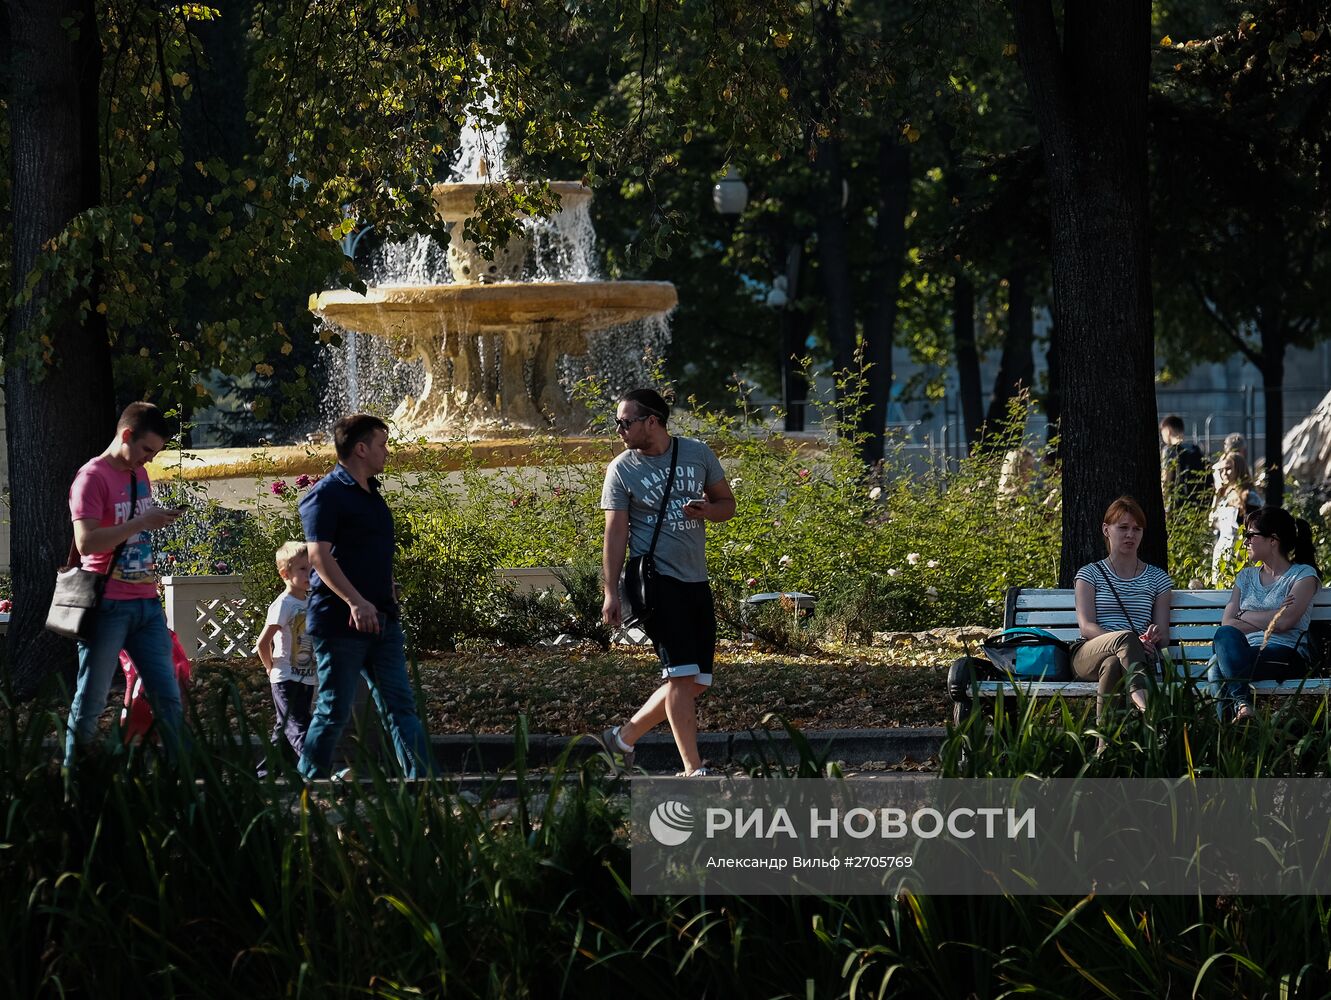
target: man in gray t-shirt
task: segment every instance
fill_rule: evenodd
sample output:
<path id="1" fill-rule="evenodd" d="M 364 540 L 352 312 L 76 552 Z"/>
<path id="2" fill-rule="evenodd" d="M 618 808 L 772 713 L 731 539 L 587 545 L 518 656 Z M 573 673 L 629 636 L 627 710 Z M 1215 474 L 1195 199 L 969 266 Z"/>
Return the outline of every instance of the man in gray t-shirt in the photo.
<path id="1" fill-rule="evenodd" d="M 661 578 L 661 599 L 646 630 L 662 663 L 662 683 L 629 722 L 606 731 L 601 738 L 608 752 L 631 761 L 633 744 L 643 733 L 668 720 L 687 775 L 706 774 L 697 746 L 696 700 L 712 682 L 716 624 L 705 558 L 705 521 L 722 522 L 735 515 L 735 500 L 716 455 L 700 440 L 672 437 L 667 430 L 669 406 L 653 389 L 634 389 L 619 399 L 616 421 L 619 436 L 626 448 L 607 468 L 600 504 L 607 514 L 603 550 L 603 619 L 613 627 L 623 622 L 619 581 L 627 553 L 639 557 L 649 551 L 659 516 L 662 520 L 653 555 Z M 659 515 L 669 476 L 674 475 L 664 515 Z M 671 470 L 671 457 L 677 442 L 678 448 Z"/>

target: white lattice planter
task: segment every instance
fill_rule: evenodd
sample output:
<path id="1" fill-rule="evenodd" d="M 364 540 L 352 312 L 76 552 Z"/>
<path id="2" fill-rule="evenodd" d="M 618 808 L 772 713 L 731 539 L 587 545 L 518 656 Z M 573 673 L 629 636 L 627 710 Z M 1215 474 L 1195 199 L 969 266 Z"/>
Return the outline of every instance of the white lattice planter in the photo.
<path id="1" fill-rule="evenodd" d="M 244 615 L 246 601 L 241 592 L 241 576 L 232 574 L 200 576 L 168 576 L 163 578 L 168 625 L 176 632 L 185 651 L 192 658 L 199 658 L 250 655 L 257 637 Z"/>

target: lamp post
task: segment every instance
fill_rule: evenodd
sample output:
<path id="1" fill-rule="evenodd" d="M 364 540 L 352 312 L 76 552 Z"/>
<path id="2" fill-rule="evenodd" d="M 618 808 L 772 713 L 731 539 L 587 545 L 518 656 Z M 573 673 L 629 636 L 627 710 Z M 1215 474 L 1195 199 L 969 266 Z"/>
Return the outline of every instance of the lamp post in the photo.
<path id="1" fill-rule="evenodd" d="M 737 216 L 743 212 L 748 200 L 748 186 L 733 165 L 728 165 L 725 175 L 715 184 L 712 191 L 714 207 L 719 214 L 730 216 Z"/>

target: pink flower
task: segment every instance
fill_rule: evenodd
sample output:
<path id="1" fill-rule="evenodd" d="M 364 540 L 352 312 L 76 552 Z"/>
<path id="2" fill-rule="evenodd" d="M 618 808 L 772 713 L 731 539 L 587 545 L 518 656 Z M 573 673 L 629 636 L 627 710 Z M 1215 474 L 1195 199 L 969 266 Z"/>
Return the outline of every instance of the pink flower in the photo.
<path id="1" fill-rule="evenodd" d="M 12 609 L 12 601 L 7 599 L 3 600 L 0 600 L 0 613 L 9 613 Z"/>
<path id="2" fill-rule="evenodd" d="M 754 588 L 758 585 L 758 581 L 756 578 L 750 577 L 745 582 L 746 587 Z"/>
<path id="3" fill-rule="evenodd" d="M 225 574 L 229 572 L 229 567 L 227 563 L 220 561 L 215 562 L 213 567 L 216 572 L 220 574 Z"/>
<path id="4" fill-rule="evenodd" d="M 288 485 L 284 480 L 278 479 L 272 482 L 270 486 L 270 492 L 274 495 L 281 496 L 285 495 L 288 490 Z"/>
<path id="5" fill-rule="evenodd" d="M 798 471 L 797 475 L 801 478 L 805 478 L 809 476 L 810 472 L 809 468 L 803 468 Z"/>
<path id="6" fill-rule="evenodd" d="M 308 474 L 299 474 L 295 480 L 295 484 L 298 489 L 303 489 L 311 485 L 313 481 Z"/>

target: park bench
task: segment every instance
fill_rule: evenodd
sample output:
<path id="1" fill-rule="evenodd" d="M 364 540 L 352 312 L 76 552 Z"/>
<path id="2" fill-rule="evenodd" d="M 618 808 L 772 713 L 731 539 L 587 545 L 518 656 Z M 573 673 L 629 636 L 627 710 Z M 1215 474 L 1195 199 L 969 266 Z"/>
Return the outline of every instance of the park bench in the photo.
<path id="1" fill-rule="evenodd" d="M 1204 677 L 1212 652 L 1211 641 L 1232 591 L 1228 590 L 1174 590 L 1170 618 L 1170 640 L 1168 654 L 1177 676 Z M 1059 695 L 1066 698 L 1096 696 L 1097 684 L 1091 681 L 1064 681 L 990 680 L 977 678 L 968 657 L 954 663 L 948 678 L 949 693 L 954 703 L 953 718 L 959 724 L 972 710 L 975 699 L 993 699 L 1001 692 L 1009 696 L 1020 694 L 1037 697 Z M 1010 588 L 1006 596 L 1003 627 L 1030 626 L 1042 628 L 1069 642 L 1079 638 L 1073 589 Z M 1256 694 L 1331 694 L 1331 677 L 1317 676 L 1308 679 L 1285 681 L 1258 681 L 1251 685 Z M 1325 658 L 1331 626 L 1331 588 L 1322 587 L 1314 598 L 1311 628 Z"/>

